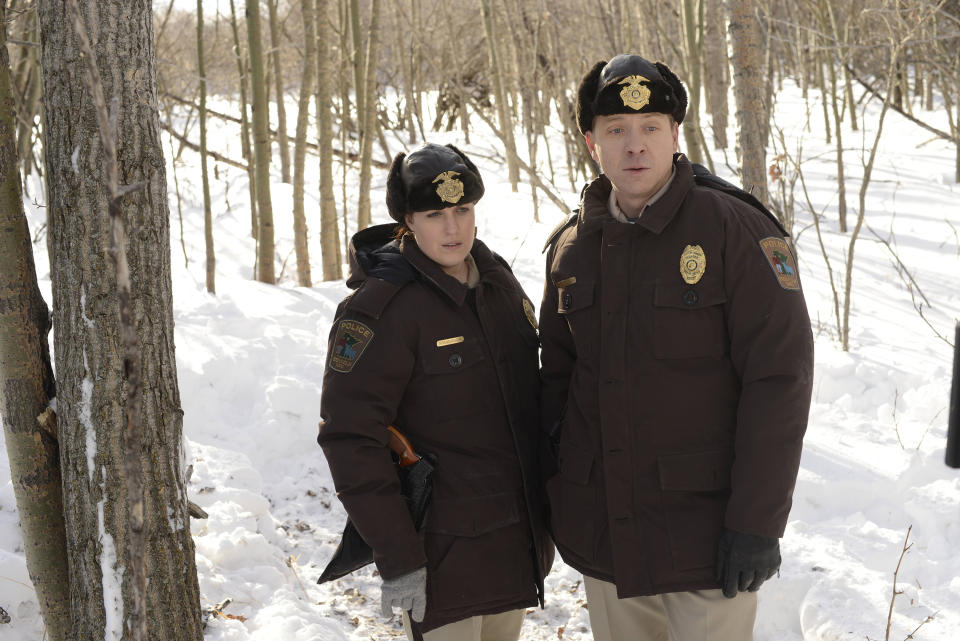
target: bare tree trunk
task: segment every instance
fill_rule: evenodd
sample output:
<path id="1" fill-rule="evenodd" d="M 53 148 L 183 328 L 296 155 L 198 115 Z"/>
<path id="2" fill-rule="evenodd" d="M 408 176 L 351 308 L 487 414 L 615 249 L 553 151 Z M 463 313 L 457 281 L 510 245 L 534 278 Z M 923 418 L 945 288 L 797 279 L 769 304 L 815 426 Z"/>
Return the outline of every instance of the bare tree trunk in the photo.
<path id="1" fill-rule="evenodd" d="M 332 140 L 333 136 L 331 106 L 332 102 L 332 80 L 330 54 L 330 34 L 325 17 L 329 9 L 329 0 L 317 0 L 317 30 L 318 34 L 317 77 L 317 89 L 316 100 L 320 173 L 321 256 L 324 281 L 342 279 L 342 267 L 333 179 L 332 153 Z"/>
<path id="2" fill-rule="evenodd" d="M 712 123 L 714 146 L 724 150 L 728 147 L 727 137 L 728 115 L 729 108 L 727 96 L 729 87 L 729 67 L 728 63 L 725 13 L 720 0 L 705 0 L 705 50 L 706 60 L 711 61 L 705 84 L 706 99 Z"/>
<path id="3" fill-rule="evenodd" d="M 508 175 L 513 192 L 517 192 L 519 181 L 519 167 L 512 119 L 503 82 L 503 75 L 498 54 L 492 13 L 489 0 L 480 0 L 483 18 L 484 28 L 487 40 L 490 60 L 490 72 L 493 79 L 495 99 L 498 113 L 498 121 L 503 135 L 508 171 Z"/>
<path id="4" fill-rule="evenodd" d="M 278 120 L 277 135 L 281 164 L 281 176 L 282 182 L 289 184 L 291 180 L 286 112 L 285 107 L 285 95 L 281 62 L 280 57 L 280 49 L 281 45 L 277 12 L 277 7 L 279 0 L 267 0 L 269 11 L 269 25 L 272 47 L 271 51 L 274 73 L 274 80 L 276 88 L 276 100 Z"/>
<path id="5" fill-rule="evenodd" d="M 364 76 L 364 109 L 361 113 L 362 117 L 361 153 L 357 220 L 358 230 L 369 227 L 371 223 L 370 191 L 372 147 L 377 128 L 376 119 L 377 102 L 376 95 L 376 68 L 380 11 L 380 0 L 371 0 L 371 18 L 368 36 L 368 44 L 365 55 L 366 65 Z"/>
<path id="6" fill-rule="evenodd" d="M 304 25 L 305 49 L 300 87 L 294 157 L 293 206 L 295 246 L 297 264 L 298 284 L 304 287 L 312 287 L 308 242 L 308 235 L 304 203 L 304 175 L 306 148 L 306 142 L 310 102 L 316 71 L 315 0 L 301 0 L 302 17 Z"/>
<path id="7" fill-rule="evenodd" d="M 273 218 L 270 185 L 270 173 L 271 155 L 268 118 L 268 108 L 261 36 L 261 25 L 259 4 L 258 0 L 246 0 L 246 16 L 248 35 L 248 44 L 251 63 L 251 82 L 253 86 L 253 119 L 254 149 L 256 173 L 256 189 L 258 208 L 257 281 L 271 284 L 275 284 L 274 255 L 275 251 Z"/>
<path id="8" fill-rule="evenodd" d="M 354 82 L 356 112 L 357 116 L 357 122 L 362 134 L 364 114 L 364 104 L 365 72 L 366 68 L 364 54 L 363 39 L 361 35 L 360 18 L 360 12 L 358 0 L 348 0 L 348 5 L 350 28 L 349 32 L 352 44 L 352 53 L 349 57 L 352 63 Z"/>
<path id="9" fill-rule="evenodd" d="M 38 288 L 30 234 L 24 213 L 15 140 L 14 101 L 12 95 L 6 41 L 6 4 L 0 1 L 0 301 L 0 406 L 0 415 L 24 546 L 27 568 L 36 593 L 45 627 L 51 641 L 67 641 L 69 628 L 69 580 L 56 417 L 48 407 L 55 390 L 47 339 L 51 324 L 47 307 Z"/>
<path id="10" fill-rule="evenodd" d="M 146 0 L 85 0 L 74 6 L 72 21 L 62 0 L 40 3 L 45 110 L 46 158 L 62 483 L 72 491 L 63 497 L 71 584 L 71 639 L 137 639 L 148 627 L 154 637 L 174 641 L 202 640 L 199 598 L 182 463 L 182 419 L 174 353 L 167 188 L 159 134 L 152 13 Z M 128 275 L 114 266 L 107 248 L 118 227 L 110 228 L 107 211 L 131 231 L 126 247 Z M 139 443 L 133 457 L 142 470 L 142 496 L 130 481 L 128 450 L 133 435 Z M 131 338 L 139 357 L 140 381 L 132 373 L 128 350 Z M 95 46 L 82 55 L 84 36 L 95 25 Z M 129 278 L 129 305 L 122 305 L 123 283 Z M 141 587 L 145 592 L 145 603 L 137 598 Z M 147 548 L 137 553 L 138 538 Z"/>
<path id="11" fill-rule="evenodd" d="M 207 291 L 211 294 L 216 294 L 215 279 L 215 255 L 209 179 L 207 164 L 206 92 L 206 78 L 204 54 L 204 26 L 202 0 L 197 0 L 197 52 L 199 83 L 199 109 L 200 151 L 202 186 L 204 209 L 204 229 L 206 266 L 205 270 Z"/>
<path id="12" fill-rule="evenodd" d="M 768 199 L 766 180 L 764 122 L 768 111 L 764 102 L 763 71 L 763 56 L 755 0 L 729 0 L 729 29 L 733 53 L 732 59 L 738 129 L 738 151 L 742 185 L 763 203 Z"/>
<path id="13" fill-rule="evenodd" d="M 250 126 L 247 109 L 248 103 L 248 88 L 247 57 L 241 48 L 234 0 L 230 0 L 231 24 L 234 42 L 234 53 L 237 62 L 240 88 L 241 114 L 241 146 L 243 157 L 246 162 L 251 218 L 251 234 L 253 238 L 257 238 L 259 233 L 258 227 L 255 161 L 251 148 L 250 135 Z"/>
<path id="14" fill-rule="evenodd" d="M 682 25 L 684 36 L 685 59 L 687 72 L 688 108 L 682 124 L 686 146 L 686 154 L 692 162 L 703 164 L 702 153 L 700 144 L 699 121 L 699 110 L 701 86 L 701 53 L 702 1 L 698 0 L 682 0 Z"/>

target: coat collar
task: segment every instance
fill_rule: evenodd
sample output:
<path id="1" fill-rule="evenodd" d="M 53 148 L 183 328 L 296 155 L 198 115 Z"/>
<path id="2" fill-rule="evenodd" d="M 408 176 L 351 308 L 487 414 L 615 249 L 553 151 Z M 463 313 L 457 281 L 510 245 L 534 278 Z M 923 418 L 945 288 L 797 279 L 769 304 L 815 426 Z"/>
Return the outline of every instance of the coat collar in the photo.
<path id="1" fill-rule="evenodd" d="M 406 236 L 400 241 L 400 251 L 404 257 L 423 277 L 434 285 L 457 306 L 463 305 L 469 290 L 466 285 L 443 271 L 439 265 L 424 254 L 414 239 Z M 509 288 L 510 282 L 507 271 L 494 254 L 482 241 L 475 239 L 471 252 L 480 274 L 479 288 L 487 284 Z"/>
<path id="2" fill-rule="evenodd" d="M 694 186 L 693 172 L 689 161 L 683 153 L 674 154 L 673 162 L 676 172 L 669 188 L 659 199 L 645 209 L 636 224 L 655 234 L 660 234 L 675 216 L 690 189 Z M 578 221 L 578 234 L 590 233 L 601 229 L 606 222 L 614 221 L 609 211 L 608 203 L 612 186 L 608 178 L 603 174 L 587 185 L 582 194 L 580 217 Z"/>

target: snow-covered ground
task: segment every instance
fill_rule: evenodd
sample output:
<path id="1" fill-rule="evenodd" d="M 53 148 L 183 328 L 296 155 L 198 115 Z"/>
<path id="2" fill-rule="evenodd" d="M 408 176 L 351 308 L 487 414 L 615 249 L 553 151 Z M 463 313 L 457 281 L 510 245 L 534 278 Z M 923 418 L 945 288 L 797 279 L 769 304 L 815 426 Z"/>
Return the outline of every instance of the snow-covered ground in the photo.
<path id="1" fill-rule="evenodd" d="M 815 392 L 793 511 L 782 545 L 783 570 L 762 589 L 756 641 L 823 641 L 884 638 L 892 590 L 904 592 L 895 601 L 891 639 L 901 640 L 929 617 L 914 638 L 929 641 L 956 641 L 960 622 L 960 472 L 943 465 L 952 350 L 916 312 L 915 299 L 936 331 L 952 340 L 955 320 L 960 316 L 960 187 L 953 182 L 954 149 L 896 114 L 889 113 L 868 197 L 868 225 L 856 247 L 849 353 L 840 350 L 828 273 L 799 182 L 796 186 L 798 257 L 816 340 Z M 317 587 L 315 579 L 333 551 L 345 516 L 333 492 L 328 469 L 315 439 L 327 335 L 337 302 L 348 292 L 341 281 L 296 288 L 292 238 L 291 189 L 276 177 L 272 187 L 279 262 L 287 261 L 279 287 L 252 281 L 253 254 L 245 173 L 222 164 L 211 184 L 217 253 L 217 297 L 204 293 L 202 206 L 197 155 L 185 149 L 178 168 L 188 264 L 184 264 L 169 148 L 165 148 L 170 186 L 176 344 L 189 459 L 193 462 L 190 497 L 209 513 L 209 519 L 192 521 L 203 608 L 232 600 L 205 628 L 209 641 L 307 641 L 387 639 L 403 636 L 398 621 L 379 617 L 379 581 L 370 567 L 338 582 Z M 509 260 L 533 300 L 539 300 L 543 279 L 542 241 L 565 214 L 541 197 L 540 223 L 534 223 L 528 184 L 512 194 L 497 139 L 478 126 L 465 146 L 458 132 L 434 134 L 431 141 L 456 143 L 468 152 L 483 172 L 487 190 L 478 207 L 479 236 Z M 809 111 L 795 86 L 779 92 L 775 109 L 791 154 L 802 153 L 805 179 L 815 209 L 824 210 L 823 239 L 839 289 L 849 236 L 838 232 L 836 170 L 814 98 Z M 26 569 L 6 455 L 0 455 L 0 604 L 13 620 L 0 626 L 0 641 L 41 641 L 42 625 Z M 523 639 L 592 639 L 579 575 L 559 560 L 547 580 L 547 609 L 528 612 Z M 872 143 L 880 106 L 872 103 L 861 120 L 867 132 L 845 131 L 848 198 L 854 217 L 861 174 L 861 142 Z M 237 131 L 212 121 L 210 147 L 239 159 Z M 320 276 L 317 196 L 312 186 L 307 197 L 314 279 Z M 373 185 L 374 221 L 385 222 L 384 171 L 376 172 Z M 50 284 L 45 242 L 34 245 L 41 286 L 49 302 Z M 565 175 L 557 174 L 558 194 L 573 205 L 577 197 Z M 27 197 L 28 214 L 34 233 L 43 223 L 43 209 Z M 917 113 L 945 131 L 948 124 L 942 110 Z M 712 151 L 719 175 L 735 181 L 721 151 Z M 564 165 L 560 137 L 550 134 L 556 168 Z M 910 545 L 894 587 L 893 576 L 910 526 Z M 357 176 L 351 169 L 347 187 L 351 209 L 355 204 Z M 317 185 L 316 159 L 308 157 L 308 185 Z M 392 151 L 401 151 L 406 135 L 387 135 Z M 901 271 L 882 237 L 911 275 Z"/>

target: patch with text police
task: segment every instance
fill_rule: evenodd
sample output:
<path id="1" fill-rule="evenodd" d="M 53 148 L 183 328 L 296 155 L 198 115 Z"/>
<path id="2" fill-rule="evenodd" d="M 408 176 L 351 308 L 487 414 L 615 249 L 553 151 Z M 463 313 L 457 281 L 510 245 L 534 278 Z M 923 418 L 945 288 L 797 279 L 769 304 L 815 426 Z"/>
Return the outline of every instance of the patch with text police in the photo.
<path id="1" fill-rule="evenodd" d="M 336 371 L 346 373 L 350 372 L 359 360 L 363 352 L 372 340 L 374 336 L 374 332 L 364 324 L 353 320 L 342 320 L 339 324 L 329 358 L 329 367 Z"/>
<path id="2" fill-rule="evenodd" d="M 781 287 L 788 290 L 799 291 L 800 287 L 799 275 L 796 262 L 788 245 L 784 239 L 779 237 L 769 237 L 760 240 L 759 244 Z"/>

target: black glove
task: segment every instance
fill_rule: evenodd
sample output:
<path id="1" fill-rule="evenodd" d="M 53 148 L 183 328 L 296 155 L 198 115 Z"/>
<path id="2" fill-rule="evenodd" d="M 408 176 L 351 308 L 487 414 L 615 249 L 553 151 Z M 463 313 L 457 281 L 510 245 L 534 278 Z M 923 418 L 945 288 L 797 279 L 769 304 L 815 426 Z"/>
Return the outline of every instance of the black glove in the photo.
<path id="1" fill-rule="evenodd" d="M 778 538 L 747 534 L 724 529 L 719 540 L 716 573 L 716 579 L 723 591 L 725 597 L 734 598 L 739 591 L 757 591 L 764 581 L 777 574 L 781 563 Z"/>

